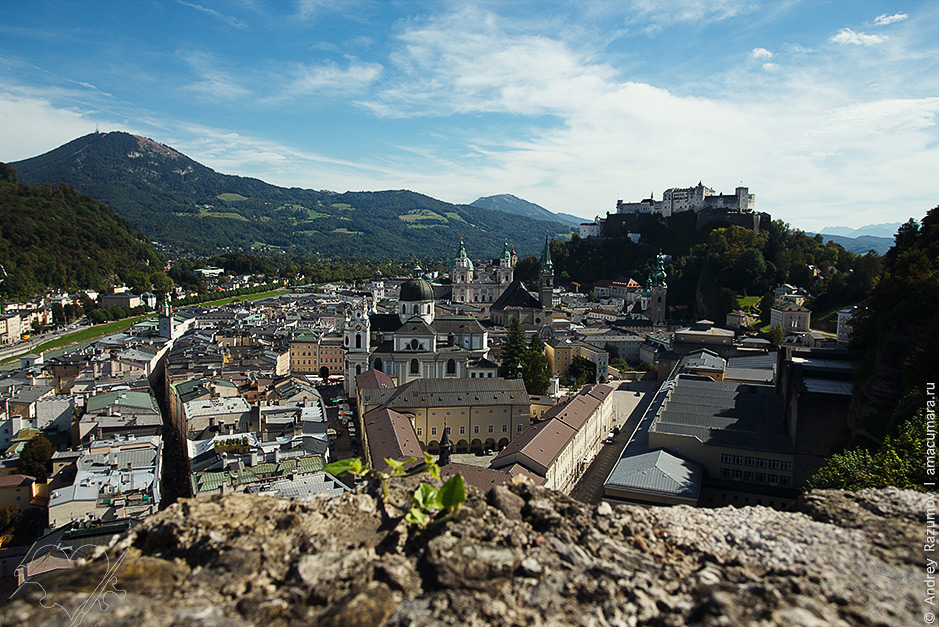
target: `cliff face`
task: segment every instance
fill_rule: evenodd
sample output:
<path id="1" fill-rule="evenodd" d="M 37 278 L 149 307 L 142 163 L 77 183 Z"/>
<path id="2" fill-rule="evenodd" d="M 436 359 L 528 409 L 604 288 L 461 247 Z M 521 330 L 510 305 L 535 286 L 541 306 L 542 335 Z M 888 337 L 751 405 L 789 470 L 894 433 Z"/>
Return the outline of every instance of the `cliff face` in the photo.
<path id="1" fill-rule="evenodd" d="M 711 510 L 683 508 L 589 507 L 553 492 L 525 484 L 496 488 L 485 496 L 471 491 L 459 516 L 435 529 L 419 529 L 392 518 L 367 491 L 301 502 L 243 495 L 181 501 L 113 543 L 107 552 L 113 563 L 127 549 L 112 586 L 127 596 L 106 595 L 107 610 L 95 605 L 84 617 L 83 625 L 180 625 L 198 622 L 219 625 L 489 625 L 686 625 L 797 625 L 910 624 L 923 618 L 923 565 L 926 495 L 898 490 L 812 493 L 800 503 L 801 512 L 785 513 L 759 507 Z M 108 569 L 101 555 L 91 563 L 47 577 L 30 589 L 0 612 L 1 624 L 68 624 L 71 619 L 52 602 L 72 609 L 89 599 Z M 406 484 L 392 491 L 397 503 L 407 502 Z"/>

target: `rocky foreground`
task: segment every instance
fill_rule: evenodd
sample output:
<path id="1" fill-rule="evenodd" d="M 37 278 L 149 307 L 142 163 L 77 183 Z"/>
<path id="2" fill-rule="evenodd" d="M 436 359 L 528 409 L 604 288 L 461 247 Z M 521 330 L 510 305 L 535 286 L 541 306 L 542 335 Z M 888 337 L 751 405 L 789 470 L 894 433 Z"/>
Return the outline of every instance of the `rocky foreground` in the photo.
<path id="1" fill-rule="evenodd" d="M 525 484 L 496 488 L 485 495 L 471 490 L 458 517 L 434 528 L 421 529 L 396 518 L 397 509 L 382 506 L 369 491 L 301 502 L 245 495 L 192 499 L 176 504 L 112 544 L 106 552 L 112 563 L 128 550 L 102 603 L 93 604 L 109 566 L 104 556 L 72 570 L 51 574 L 0 611 L 0 624 L 68 625 L 83 608 L 82 625 L 277 625 L 310 624 L 342 626 L 401 625 L 863 625 L 922 624 L 924 587 L 925 494 L 895 490 L 811 493 L 792 514 L 759 507 L 708 509 L 586 506 L 557 493 Z M 394 502 L 405 503 L 415 483 L 404 482 L 392 491 Z"/>

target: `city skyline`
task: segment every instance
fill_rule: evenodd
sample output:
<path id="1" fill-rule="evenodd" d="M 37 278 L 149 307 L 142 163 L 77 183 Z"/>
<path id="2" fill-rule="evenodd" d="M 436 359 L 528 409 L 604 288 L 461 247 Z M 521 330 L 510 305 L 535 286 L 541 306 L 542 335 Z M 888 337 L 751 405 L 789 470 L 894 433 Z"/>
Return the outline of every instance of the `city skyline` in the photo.
<path id="1" fill-rule="evenodd" d="M 727 0 L 675 3 L 647 0 L 626 3 L 499 3 L 265 2 L 39 3 L 10 0 L 4 4 L 0 43 L 0 161 L 33 157 L 95 130 L 122 130 L 154 138 L 223 173 L 256 177 L 277 185 L 336 190 L 411 189 L 449 202 L 469 203 L 479 196 L 510 193 L 548 208 L 589 218 L 614 211 L 617 198 L 632 201 L 699 182 L 727 194 L 740 184 L 756 195 L 756 208 L 805 230 L 919 219 L 939 200 L 939 6 L 931 2 L 741 2 Z"/>

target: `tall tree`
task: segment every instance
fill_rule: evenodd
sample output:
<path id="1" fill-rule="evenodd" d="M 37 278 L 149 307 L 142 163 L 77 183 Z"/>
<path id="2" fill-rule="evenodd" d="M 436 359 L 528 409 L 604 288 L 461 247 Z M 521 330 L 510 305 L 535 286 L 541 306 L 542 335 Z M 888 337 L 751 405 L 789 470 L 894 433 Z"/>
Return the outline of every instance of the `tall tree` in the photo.
<path id="1" fill-rule="evenodd" d="M 504 378 L 511 379 L 516 378 L 518 366 L 523 363 L 526 351 L 525 334 L 523 329 L 517 318 L 511 322 L 503 348 L 501 365 Z"/>
<path id="2" fill-rule="evenodd" d="M 27 442 L 20 456 L 18 466 L 18 471 L 22 474 L 33 477 L 40 483 L 45 483 L 48 476 L 49 463 L 54 453 L 54 449 L 51 443 L 44 437 L 40 435 L 33 438 Z"/>
<path id="3" fill-rule="evenodd" d="M 539 335 L 534 334 L 527 350 L 524 355 L 523 372 L 526 388 L 529 394 L 536 395 L 546 395 L 550 379 L 550 372 L 545 354 L 544 344 Z"/>

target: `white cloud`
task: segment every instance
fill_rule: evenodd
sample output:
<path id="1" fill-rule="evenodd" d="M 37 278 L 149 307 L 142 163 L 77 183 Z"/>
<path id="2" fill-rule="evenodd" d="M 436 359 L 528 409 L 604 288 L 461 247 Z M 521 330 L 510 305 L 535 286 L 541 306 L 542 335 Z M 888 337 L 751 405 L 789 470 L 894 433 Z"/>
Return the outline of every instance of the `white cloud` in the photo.
<path id="1" fill-rule="evenodd" d="M 752 49 L 752 56 L 757 59 L 768 59 L 774 57 L 774 53 L 765 48 L 760 47 Z"/>
<path id="2" fill-rule="evenodd" d="M 879 44 L 884 42 L 888 39 L 887 36 L 875 35 L 871 35 L 860 32 L 856 32 L 849 28 L 844 28 L 830 39 L 831 42 L 843 45 L 859 45 L 870 46 Z"/>
<path id="3" fill-rule="evenodd" d="M 636 15 L 638 20 L 649 23 L 644 31 L 651 34 L 659 31 L 668 26 L 679 23 L 685 23 L 702 24 L 723 21 L 747 12 L 753 8 L 752 4 L 741 0 L 684 0 L 678 3 L 671 0 L 634 0 L 630 7 Z"/>
<path id="4" fill-rule="evenodd" d="M 0 93 L 0 128 L 2 128 L 2 140 L 0 140 L 0 161 L 7 162 L 16 161 L 36 156 L 51 150 L 78 137 L 94 132 L 96 122 L 104 123 L 101 130 L 108 130 L 110 125 L 106 119 L 97 119 L 89 110 L 65 109 L 52 105 L 47 98 L 34 94 L 5 91 Z"/>
<path id="5" fill-rule="evenodd" d="M 236 18 L 222 13 L 214 9 L 208 8 L 195 3 L 186 2 L 183 0 L 177 0 L 177 3 L 181 5 L 186 6 L 210 16 L 234 28 L 244 29 L 248 26 Z"/>
<path id="6" fill-rule="evenodd" d="M 905 20 L 909 17 L 907 13 L 897 13 L 893 15 L 882 14 L 875 19 L 875 25 L 880 26 L 886 25 Z"/>
<path id="7" fill-rule="evenodd" d="M 766 71 L 775 71 L 779 69 L 779 64 L 769 62 L 767 63 L 762 64 L 762 69 Z"/>
<path id="8" fill-rule="evenodd" d="M 278 99 L 284 99 L 327 91 L 332 95 L 341 94 L 356 94 L 360 93 L 371 85 L 380 77 L 383 69 L 382 65 L 377 63 L 365 63 L 353 58 L 347 58 L 349 62 L 348 66 L 344 68 L 333 62 L 329 62 L 316 65 L 301 65 L 294 68 L 292 72 L 293 78 Z"/>

